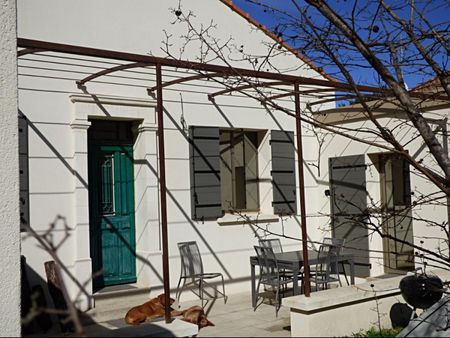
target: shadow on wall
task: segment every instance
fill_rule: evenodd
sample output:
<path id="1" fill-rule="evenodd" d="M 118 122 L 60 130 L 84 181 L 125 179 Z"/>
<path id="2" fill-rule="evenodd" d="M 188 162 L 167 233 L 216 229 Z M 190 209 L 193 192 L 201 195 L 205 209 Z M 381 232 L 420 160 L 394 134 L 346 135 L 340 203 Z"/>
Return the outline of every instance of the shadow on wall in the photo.
<path id="1" fill-rule="evenodd" d="M 48 281 L 44 281 L 26 262 L 26 256 L 21 256 L 21 302 L 22 334 L 24 335 L 54 332 L 70 333 L 75 332 L 74 326 L 68 311 L 62 294 L 58 295 L 57 280 L 52 280 L 48 277 Z M 90 317 L 78 311 L 78 316 L 84 325 L 95 322 Z M 46 262 L 46 270 L 55 265 L 53 261 Z"/>
<path id="2" fill-rule="evenodd" d="M 62 295 L 55 296 L 55 287 L 58 282 L 56 279 L 52 281 L 50 277 L 48 282 L 44 281 L 26 262 L 26 258 L 21 255 L 21 271 L 22 275 L 21 288 L 22 334 L 24 336 L 40 334 L 56 334 L 61 333 L 66 334 L 81 333 L 75 329 L 75 326 L 68 312 L 67 306 L 61 305 Z M 126 337 L 147 336 L 152 335 L 160 337 L 176 337 L 172 332 L 160 326 L 149 323 L 144 324 L 138 327 L 133 326 L 123 327 L 123 319 L 117 319 L 116 325 L 121 328 L 115 329 L 111 329 L 98 324 L 89 316 L 79 311 L 78 310 L 77 315 L 82 326 L 82 336 L 109 337 Z M 54 261 L 46 262 L 46 270 L 53 270 L 55 266 Z M 47 303 L 47 299 L 53 300 Z M 86 325 L 90 326 L 85 330 Z M 52 293 L 52 297 L 47 296 Z"/>

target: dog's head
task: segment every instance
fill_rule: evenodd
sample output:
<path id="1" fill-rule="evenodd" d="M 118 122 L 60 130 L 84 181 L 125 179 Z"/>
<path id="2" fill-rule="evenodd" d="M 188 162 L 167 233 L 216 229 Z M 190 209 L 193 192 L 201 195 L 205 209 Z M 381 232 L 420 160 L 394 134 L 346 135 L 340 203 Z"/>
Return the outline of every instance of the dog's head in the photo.
<path id="1" fill-rule="evenodd" d="M 212 326 L 216 326 L 210 321 L 209 321 L 204 313 L 203 312 L 200 316 L 200 321 L 199 319 L 198 325 L 199 329 L 204 328 L 202 327 Z"/>
<path id="2" fill-rule="evenodd" d="M 165 306 L 165 294 L 160 294 L 157 298 L 159 303 L 164 306 Z M 169 298 L 170 302 L 170 306 L 171 305 L 173 304 L 175 300 L 173 298 Z"/>

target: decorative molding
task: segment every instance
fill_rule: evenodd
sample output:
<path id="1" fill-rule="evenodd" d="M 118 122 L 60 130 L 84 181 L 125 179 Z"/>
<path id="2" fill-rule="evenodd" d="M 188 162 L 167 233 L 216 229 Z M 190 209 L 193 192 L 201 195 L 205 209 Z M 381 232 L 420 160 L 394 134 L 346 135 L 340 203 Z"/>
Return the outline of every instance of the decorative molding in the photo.
<path id="1" fill-rule="evenodd" d="M 71 128 L 73 129 L 86 130 L 91 126 L 91 122 L 87 121 L 89 120 L 79 119 L 74 119 L 70 124 Z"/>
<path id="2" fill-rule="evenodd" d="M 217 223 L 220 225 L 240 225 L 247 224 L 264 223 L 279 222 L 280 218 L 276 215 L 266 214 L 262 214 L 254 212 L 249 213 L 245 213 L 241 215 L 235 214 L 231 214 L 227 213 L 221 218 L 217 219 Z"/>
<path id="3" fill-rule="evenodd" d="M 154 132 L 158 130 L 158 127 L 155 125 L 149 125 L 142 124 L 138 126 L 137 131 L 138 133 L 147 132 Z"/>

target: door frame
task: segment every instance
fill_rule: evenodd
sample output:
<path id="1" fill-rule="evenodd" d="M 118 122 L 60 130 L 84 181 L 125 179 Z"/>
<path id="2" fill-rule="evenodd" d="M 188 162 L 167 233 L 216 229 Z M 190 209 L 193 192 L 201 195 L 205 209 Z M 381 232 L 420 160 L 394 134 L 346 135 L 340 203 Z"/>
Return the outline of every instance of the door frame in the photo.
<path id="1" fill-rule="evenodd" d="M 157 143 L 156 100 L 147 97 L 143 98 L 105 95 L 73 94 L 68 97 L 73 106 L 70 126 L 74 153 L 72 162 L 74 190 L 73 217 L 74 239 L 75 247 L 73 253 L 74 257 L 73 270 L 76 277 L 85 287 L 81 290 L 80 307 L 85 310 L 93 306 L 92 301 L 93 288 L 92 283 L 92 261 L 90 253 L 88 173 L 88 132 L 92 119 L 108 119 L 134 122 L 133 132 L 135 136 L 134 148 L 135 200 L 145 207 L 135 209 L 136 233 L 137 238 L 136 247 L 137 255 L 147 257 L 150 253 L 160 251 L 159 227 L 160 219 L 158 204 L 159 193 L 154 173 L 152 168 L 158 168 L 157 156 L 148 156 L 148 154 L 157 154 Z M 138 283 L 149 286 L 154 280 L 151 269 L 146 261 L 138 259 L 136 263 Z M 138 240 L 146 237 L 145 241 Z"/>
<path id="2" fill-rule="evenodd" d="M 383 231 L 388 234 L 393 231 L 393 235 L 397 237 L 397 218 L 402 217 L 411 220 L 406 231 L 410 231 L 410 242 L 414 243 L 414 233 L 413 220 L 411 214 L 411 209 L 405 211 L 410 215 L 404 216 L 400 216 L 396 215 L 397 210 L 401 211 L 407 209 L 411 204 L 411 198 L 398 208 L 394 203 L 394 189 L 399 190 L 394 187 L 394 181 L 392 164 L 392 160 L 399 156 L 392 153 L 382 153 L 377 155 L 377 168 L 379 172 L 380 182 L 380 196 L 382 224 Z M 410 255 L 413 260 L 410 265 L 405 263 L 399 267 L 398 263 L 397 247 L 402 244 L 388 238 L 383 238 L 383 263 L 385 273 L 396 273 L 400 271 L 410 271 L 414 269 L 414 250 L 412 248 Z M 394 223 L 394 228 L 390 231 L 390 224 Z M 407 183 L 410 184 L 410 177 L 407 178 Z M 403 180 L 402 186 L 406 184 Z M 401 178 L 405 181 L 405 176 Z M 410 190 L 410 186 L 405 191 Z M 386 167 L 390 164 L 390 168 Z M 408 175 L 410 175 L 409 168 Z"/>

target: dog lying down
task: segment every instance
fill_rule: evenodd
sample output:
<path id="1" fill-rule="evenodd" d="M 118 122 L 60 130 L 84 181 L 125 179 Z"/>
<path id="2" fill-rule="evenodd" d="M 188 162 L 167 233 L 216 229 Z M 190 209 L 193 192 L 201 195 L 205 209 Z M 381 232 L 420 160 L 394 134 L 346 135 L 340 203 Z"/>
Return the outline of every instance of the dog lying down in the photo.
<path id="1" fill-rule="evenodd" d="M 152 299 L 145 303 L 130 309 L 125 316 L 125 322 L 130 325 L 138 325 L 148 320 L 152 320 L 157 318 L 164 317 L 165 311 L 165 299 L 164 294 L 161 294 L 157 297 Z M 214 326 L 214 324 L 207 319 L 202 307 L 198 306 L 193 306 L 187 309 L 178 311 L 171 308 L 171 317 L 182 316 L 181 320 L 198 325 L 199 329 L 208 326 Z M 174 299 L 170 298 L 170 305 L 174 304 Z"/>

